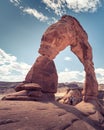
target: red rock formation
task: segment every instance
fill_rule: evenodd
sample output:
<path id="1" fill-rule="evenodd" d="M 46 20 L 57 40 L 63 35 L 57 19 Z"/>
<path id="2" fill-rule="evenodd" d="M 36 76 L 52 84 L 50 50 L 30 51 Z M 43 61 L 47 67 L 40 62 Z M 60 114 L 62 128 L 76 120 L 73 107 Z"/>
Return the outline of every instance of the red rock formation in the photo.
<path id="1" fill-rule="evenodd" d="M 30 70 L 27 74 L 24 82 L 19 84 L 20 85 L 17 85 L 15 89 L 17 92 L 12 94 L 6 95 L 8 96 L 3 97 L 3 100 L 27 100 L 44 101 L 48 101 L 55 100 L 54 92 L 55 94 L 57 91 L 58 78 L 57 73 L 54 62 L 52 61 L 54 60 L 50 60 L 47 56 L 39 56 L 36 61 L 33 65 Z"/>
<path id="2" fill-rule="evenodd" d="M 18 84 L 15 88 L 15 92 L 16 91 L 19 92 L 17 91 L 28 90 L 34 91 L 37 90 L 42 90 L 41 86 L 39 84 L 33 83 L 22 83 Z"/>
<path id="3" fill-rule="evenodd" d="M 88 41 L 88 37 L 87 34 L 82 27 L 78 21 L 73 17 L 66 15 L 59 20 L 59 21 L 52 25 L 47 29 L 43 35 L 41 40 L 41 44 L 39 49 L 39 53 L 42 55 L 38 57 L 35 63 L 30 70 L 27 75 L 24 83 L 35 83 L 40 85 L 42 89 L 42 92 L 55 93 L 57 90 L 57 83 L 58 79 L 57 74 L 53 60 L 59 52 L 66 48 L 67 46 L 71 46 L 71 51 L 77 56 L 84 66 L 85 74 L 86 72 L 85 82 L 85 86 L 83 90 L 83 94 L 84 100 L 95 98 L 97 97 L 98 91 L 98 84 L 95 76 L 94 67 L 92 59 L 92 49 Z"/>
<path id="4" fill-rule="evenodd" d="M 28 73 L 25 79 L 25 82 L 32 83 L 36 83 L 40 85 L 42 89 L 42 92 L 48 92 L 53 93 L 57 92 L 57 88 L 58 78 L 57 73 L 54 62 L 47 57 L 45 56 L 39 56 L 34 64 Z"/>
<path id="5" fill-rule="evenodd" d="M 98 93 L 98 85 L 95 74 L 94 69 L 94 67 L 92 59 L 92 49 L 88 41 L 88 37 L 87 34 L 82 27 L 78 21 L 74 18 L 70 16 L 65 15 L 56 23 L 50 26 L 43 35 L 42 40 L 41 38 L 41 43 L 39 51 L 40 54 L 43 55 L 48 56 L 51 60 L 56 57 L 56 56 L 60 51 L 64 49 L 68 46 L 71 46 L 71 51 L 77 56 L 84 66 L 85 71 L 86 73 L 85 82 L 85 86 L 83 90 L 84 100 L 87 100 L 87 98 L 96 98 Z"/>

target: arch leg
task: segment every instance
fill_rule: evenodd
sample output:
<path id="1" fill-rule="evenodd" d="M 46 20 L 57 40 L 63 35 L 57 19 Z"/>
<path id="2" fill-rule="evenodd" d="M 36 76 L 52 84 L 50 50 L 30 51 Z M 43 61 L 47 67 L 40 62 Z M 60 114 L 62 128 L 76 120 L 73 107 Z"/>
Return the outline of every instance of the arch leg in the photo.
<path id="1" fill-rule="evenodd" d="M 96 99 L 98 94 L 98 85 L 95 74 L 93 61 L 92 60 L 92 49 L 88 42 L 89 41 L 85 41 L 87 42 L 79 43 L 75 46 L 71 46 L 71 49 L 73 53 L 77 56 L 82 63 L 84 67 L 85 73 L 85 81 L 84 85 L 83 92 L 82 91 L 84 101 L 86 101 L 90 99 Z"/>

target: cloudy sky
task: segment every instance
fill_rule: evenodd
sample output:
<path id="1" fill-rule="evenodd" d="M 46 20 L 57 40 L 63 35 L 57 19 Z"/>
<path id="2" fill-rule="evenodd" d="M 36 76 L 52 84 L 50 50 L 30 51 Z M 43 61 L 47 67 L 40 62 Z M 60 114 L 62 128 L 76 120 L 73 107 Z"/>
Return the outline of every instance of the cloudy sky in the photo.
<path id="1" fill-rule="evenodd" d="M 49 25 L 50 25 L 58 20 L 62 15 L 66 14 L 71 15 L 77 18 L 81 24 L 88 34 L 89 38 L 89 41 L 93 49 L 93 60 L 94 62 L 96 75 L 99 83 L 104 83 L 104 27 L 104 0 L 0 0 L 0 81 L 23 81 L 27 73 L 39 54 L 38 53 L 38 49 L 40 45 L 40 42 L 42 35 Z M 79 61 L 75 55 L 70 51 L 70 47 L 67 47 L 64 51 L 60 52 L 60 54 L 54 59 L 59 77 L 59 82 L 85 81 L 84 80 L 84 73 L 83 66 Z"/>

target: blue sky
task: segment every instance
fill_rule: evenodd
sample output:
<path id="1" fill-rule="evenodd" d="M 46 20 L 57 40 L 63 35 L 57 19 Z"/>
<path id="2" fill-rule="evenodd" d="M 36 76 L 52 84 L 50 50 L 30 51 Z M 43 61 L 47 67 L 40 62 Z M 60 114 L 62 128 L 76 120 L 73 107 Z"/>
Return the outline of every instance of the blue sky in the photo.
<path id="1" fill-rule="evenodd" d="M 30 68 L 35 61 L 37 56 L 39 55 L 38 52 L 38 48 L 39 48 L 42 35 L 47 28 L 49 26 L 53 23 L 57 21 L 62 15 L 67 14 L 71 15 L 77 18 L 81 24 L 88 34 L 89 40 L 90 43 L 93 49 L 93 59 L 95 67 L 95 69 L 97 77 L 99 83 L 104 83 L 104 51 L 103 53 L 104 45 L 104 0 L 48 0 L 0 0 L 0 80 L 3 81 L 20 81 L 24 80 L 25 77 Z M 64 51 L 60 52 L 60 54 L 54 59 L 59 77 L 59 82 L 85 81 L 84 80 L 84 75 L 83 66 L 79 61 L 75 55 L 70 51 L 70 47 L 67 47 Z"/>

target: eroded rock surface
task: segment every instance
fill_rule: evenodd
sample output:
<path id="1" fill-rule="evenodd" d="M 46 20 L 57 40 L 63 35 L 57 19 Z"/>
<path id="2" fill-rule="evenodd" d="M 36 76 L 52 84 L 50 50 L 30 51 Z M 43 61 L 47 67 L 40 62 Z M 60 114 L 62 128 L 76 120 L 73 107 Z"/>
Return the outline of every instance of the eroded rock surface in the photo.
<path id="1" fill-rule="evenodd" d="M 39 56 L 36 61 L 33 65 L 29 72 L 28 73 L 25 79 L 24 84 L 25 82 L 28 83 L 36 83 L 40 85 L 42 89 L 43 93 L 44 92 L 56 93 L 57 91 L 58 78 L 57 73 L 54 62 L 47 57 L 43 56 Z"/>
<path id="2" fill-rule="evenodd" d="M 48 103 L 37 102 L 29 101 L 31 102 L 23 101 L 0 101 L 0 130 L 102 130 L 104 129 L 104 125 L 103 118 L 96 112 L 98 111 L 93 108 L 93 105 L 89 104 L 90 103 L 82 104 L 83 109 L 80 109 L 81 103 L 79 106 L 75 107 L 68 105 L 61 104 L 56 102 L 46 102 Z M 98 117 L 99 115 L 99 119 L 98 121 Z"/>

